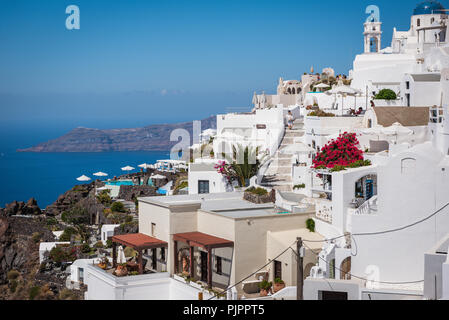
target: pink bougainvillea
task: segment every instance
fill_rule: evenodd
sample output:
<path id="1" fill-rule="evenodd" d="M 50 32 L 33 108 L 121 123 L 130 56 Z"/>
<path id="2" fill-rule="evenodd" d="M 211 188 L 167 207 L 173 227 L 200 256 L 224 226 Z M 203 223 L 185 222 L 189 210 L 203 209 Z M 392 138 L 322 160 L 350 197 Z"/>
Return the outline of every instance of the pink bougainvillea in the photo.
<path id="1" fill-rule="evenodd" d="M 339 136 L 336 140 L 332 140 L 326 145 L 320 151 L 315 158 L 313 162 L 313 168 L 318 169 L 330 168 L 331 169 L 337 166 L 347 166 L 353 163 L 364 159 L 363 156 L 363 152 L 358 148 L 359 142 L 356 137 L 356 133 L 351 133 L 345 132 Z"/>

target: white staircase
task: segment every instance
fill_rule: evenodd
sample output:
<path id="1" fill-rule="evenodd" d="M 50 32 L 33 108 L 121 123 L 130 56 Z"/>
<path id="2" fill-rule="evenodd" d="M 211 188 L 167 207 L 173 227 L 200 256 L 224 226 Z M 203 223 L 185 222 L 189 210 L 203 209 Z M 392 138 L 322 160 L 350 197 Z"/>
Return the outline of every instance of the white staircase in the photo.
<path id="1" fill-rule="evenodd" d="M 278 151 L 289 145 L 293 144 L 295 138 L 299 138 L 304 135 L 303 124 L 303 120 L 296 120 L 292 130 L 286 128 L 286 132 L 280 146 L 277 151 L 262 180 L 262 186 L 285 192 L 290 192 L 293 190 L 292 179 L 292 155 L 284 154 Z"/>

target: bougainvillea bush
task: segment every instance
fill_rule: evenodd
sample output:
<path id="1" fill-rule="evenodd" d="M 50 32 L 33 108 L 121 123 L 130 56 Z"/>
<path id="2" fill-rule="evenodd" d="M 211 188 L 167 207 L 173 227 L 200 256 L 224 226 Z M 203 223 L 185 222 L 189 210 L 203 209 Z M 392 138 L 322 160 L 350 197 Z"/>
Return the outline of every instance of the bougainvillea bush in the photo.
<path id="1" fill-rule="evenodd" d="M 347 167 L 355 167 L 366 166 L 371 164 L 368 160 L 364 160 L 363 151 L 358 148 L 359 143 L 355 133 L 351 133 L 345 132 L 339 136 L 336 140 L 332 140 L 322 148 L 313 161 L 313 168 L 318 169 L 330 169 L 333 171 L 339 171 L 343 170 Z"/>

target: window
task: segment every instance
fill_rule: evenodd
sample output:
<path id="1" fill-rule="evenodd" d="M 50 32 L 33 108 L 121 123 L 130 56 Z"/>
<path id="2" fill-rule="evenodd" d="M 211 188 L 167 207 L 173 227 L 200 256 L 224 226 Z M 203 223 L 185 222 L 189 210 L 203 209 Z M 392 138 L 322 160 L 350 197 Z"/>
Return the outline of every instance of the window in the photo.
<path id="1" fill-rule="evenodd" d="M 329 278 L 331 279 L 335 279 L 335 259 L 332 259 L 329 264 Z"/>
<path id="2" fill-rule="evenodd" d="M 198 180 L 198 193 L 201 194 L 208 194 L 209 192 L 209 181 L 200 180 L 199 182 Z"/>
<path id="3" fill-rule="evenodd" d="M 421 23 L 420 19 L 417 19 L 417 26 L 420 27 Z"/>
<path id="4" fill-rule="evenodd" d="M 431 23 L 432 25 L 435 21 L 435 18 L 431 18 Z"/>
<path id="5" fill-rule="evenodd" d="M 416 169 L 416 159 L 408 158 L 406 158 L 401 161 L 401 173 L 404 174 L 414 174 Z"/>
<path id="6" fill-rule="evenodd" d="M 156 225 L 155 223 L 151 223 L 151 234 L 154 238 L 155 234 L 155 233 L 156 229 L 155 231 Z"/>
<path id="7" fill-rule="evenodd" d="M 282 263 L 280 261 L 276 261 L 275 259 L 274 264 L 274 279 L 278 279 L 276 278 L 282 279 Z"/>
<path id="8" fill-rule="evenodd" d="M 410 89 L 410 83 L 408 80 L 406 83 L 406 88 L 407 90 Z"/>
<path id="9" fill-rule="evenodd" d="M 372 128 L 372 119 L 368 119 L 368 128 Z"/>
<path id="10" fill-rule="evenodd" d="M 218 275 L 222 275 L 222 258 L 217 256 L 216 259 L 216 272 Z"/>

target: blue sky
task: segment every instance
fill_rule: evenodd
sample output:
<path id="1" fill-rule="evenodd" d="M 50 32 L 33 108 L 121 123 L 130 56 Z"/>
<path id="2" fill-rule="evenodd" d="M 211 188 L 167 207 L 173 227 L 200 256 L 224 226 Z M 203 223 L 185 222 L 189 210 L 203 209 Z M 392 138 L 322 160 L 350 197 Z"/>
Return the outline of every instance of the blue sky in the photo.
<path id="1" fill-rule="evenodd" d="M 97 0 L 0 0 L 0 123 L 40 123 L 49 126 L 63 126 L 68 128 L 86 126 L 103 128 L 140 126 L 155 123 L 200 119 L 216 113 L 226 112 L 229 107 L 249 108 L 253 90 L 274 92 L 279 76 L 296 79 L 313 65 L 317 72 L 330 65 L 339 73 L 347 73 L 351 67 L 354 56 L 363 50 L 363 23 L 366 18 L 365 9 L 370 3 L 380 6 L 383 25 L 383 47 L 389 45 L 393 27 L 408 31 L 411 13 L 419 0 L 379 0 L 375 1 L 353 0 L 338 1 L 332 0 L 311 1 L 295 0 L 273 1 L 261 0 L 195 0 L 187 1 L 117 0 L 113 1 Z M 65 8 L 71 4 L 79 5 L 81 13 L 81 30 L 68 31 L 65 27 Z M 440 1 L 445 7 L 449 7 L 449 1 Z"/>

